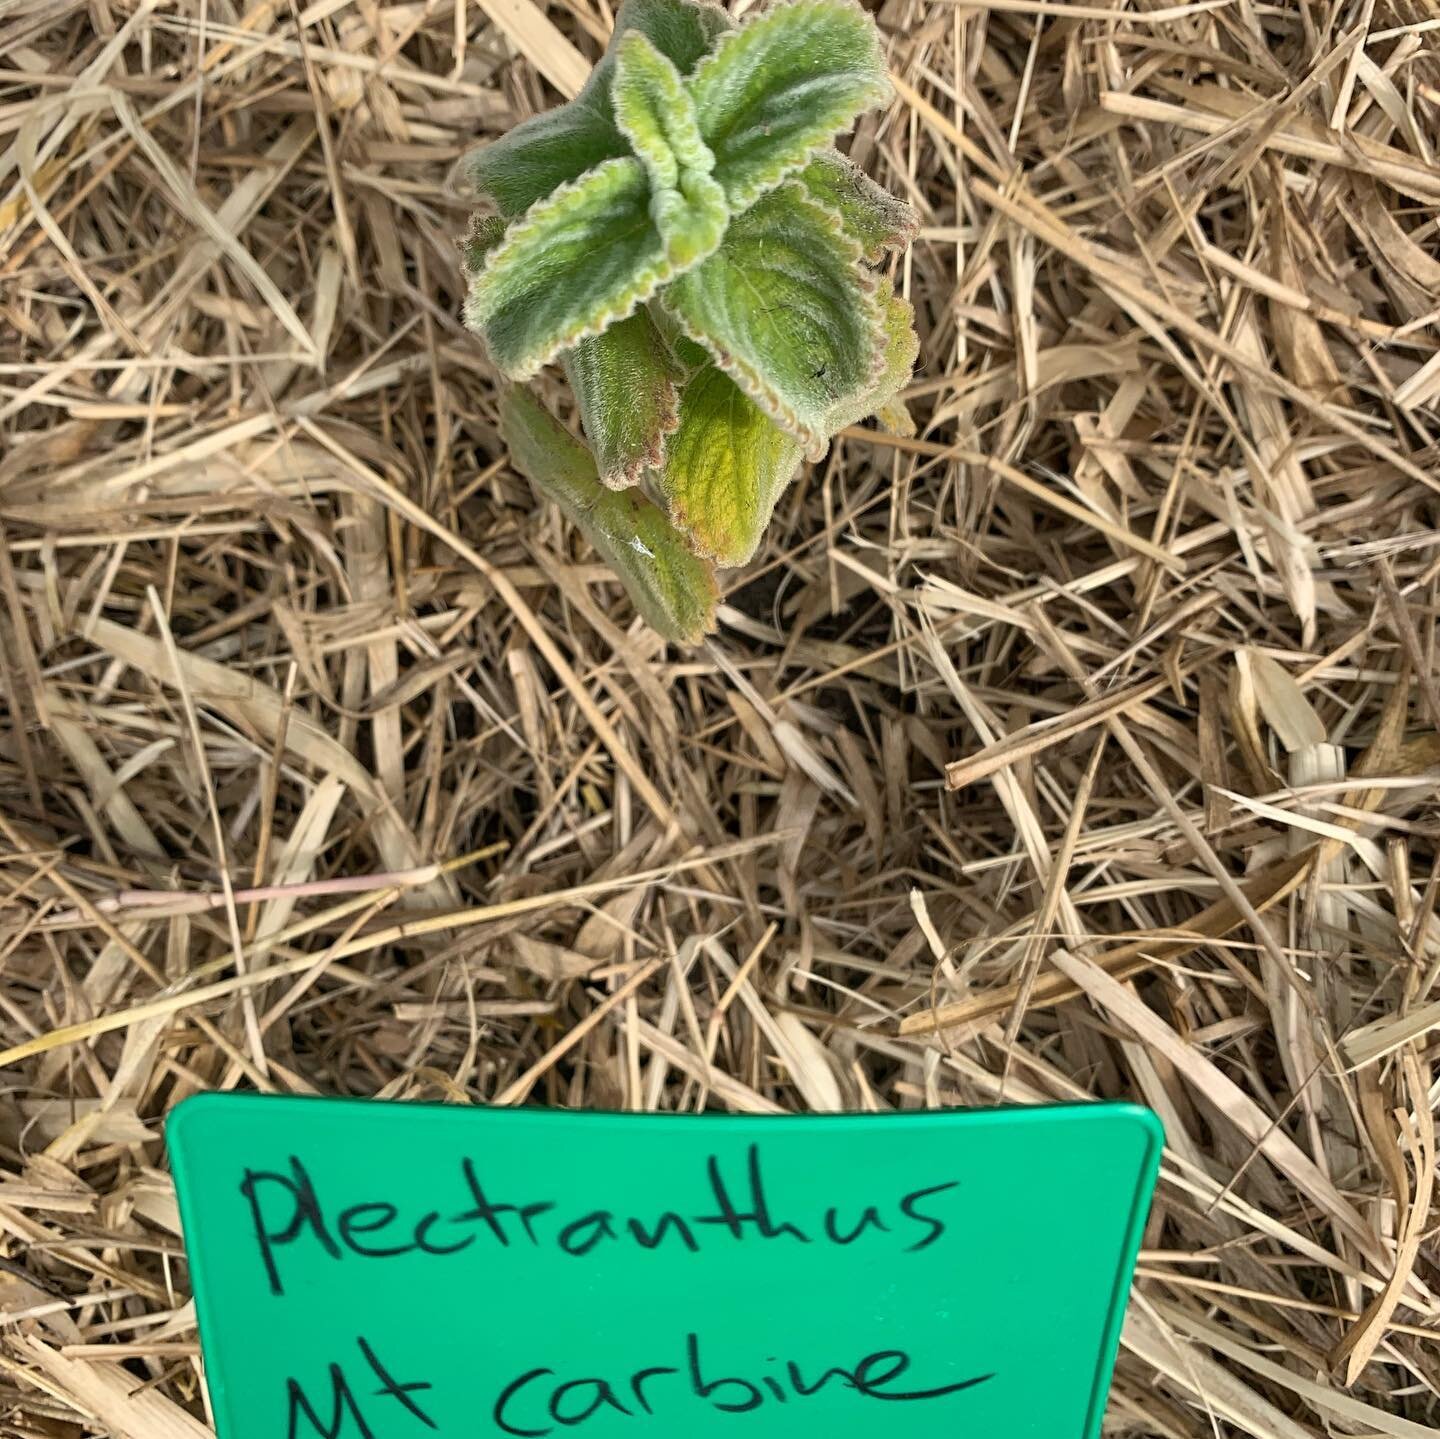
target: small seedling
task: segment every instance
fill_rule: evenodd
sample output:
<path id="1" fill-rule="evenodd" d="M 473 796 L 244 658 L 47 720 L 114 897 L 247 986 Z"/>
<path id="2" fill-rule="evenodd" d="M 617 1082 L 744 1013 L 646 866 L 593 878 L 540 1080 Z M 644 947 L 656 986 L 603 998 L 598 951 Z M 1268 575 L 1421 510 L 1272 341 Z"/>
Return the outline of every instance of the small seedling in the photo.
<path id="1" fill-rule="evenodd" d="M 501 402 L 502 432 L 516 466 L 581 529 L 622 579 L 641 614 L 666 638 L 693 643 L 714 626 L 715 568 L 745 564 L 754 553 L 779 498 L 805 458 L 820 459 L 836 432 L 873 413 L 896 429 L 909 423 L 896 395 L 909 378 L 918 349 L 910 307 L 873 267 L 913 237 L 916 217 L 834 148 L 835 137 L 890 94 L 876 26 L 854 0 L 789 0 L 735 24 L 721 9 L 695 0 L 624 0 L 610 48 L 574 101 L 524 123 L 475 155 L 470 174 L 491 207 L 474 221 L 466 247 L 467 319 L 509 381 Z M 587 449 L 521 383 L 558 360 L 576 396 Z"/>

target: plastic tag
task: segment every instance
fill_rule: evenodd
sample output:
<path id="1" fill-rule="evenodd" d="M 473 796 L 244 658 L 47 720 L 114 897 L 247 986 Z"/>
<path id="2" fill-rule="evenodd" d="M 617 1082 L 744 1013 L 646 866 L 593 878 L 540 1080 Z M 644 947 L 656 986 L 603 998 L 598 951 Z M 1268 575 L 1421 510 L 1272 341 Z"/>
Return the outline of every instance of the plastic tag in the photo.
<path id="1" fill-rule="evenodd" d="M 1157 1171 L 1162 1134 L 1151 1112 L 1127 1105 L 801 1117 L 632 1115 L 213 1094 L 180 1105 L 168 1127 L 219 1439 L 549 1439 L 792 1439 L 800 1433 L 835 1439 L 932 1439 L 943 1434 L 1075 1439 L 1098 1436 L 1133 1266 Z"/>

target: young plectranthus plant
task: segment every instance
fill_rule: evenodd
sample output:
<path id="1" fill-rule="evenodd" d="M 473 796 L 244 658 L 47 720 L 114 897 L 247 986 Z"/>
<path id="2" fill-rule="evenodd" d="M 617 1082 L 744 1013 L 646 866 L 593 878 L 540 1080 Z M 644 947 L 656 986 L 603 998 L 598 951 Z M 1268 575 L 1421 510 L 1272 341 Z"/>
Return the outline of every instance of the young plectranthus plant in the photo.
<path id="1" fill-rule="evenodd" d="M 720 8 L 690 0 L 624 0 L 609 50 L 574 101 L 522 124 L 474 156 L 470 176 L 490 206 L 474 221 L 465 251 L 469 283 L 466 317 L 509 382 L 501 402 L 502 433 L 515 465 L 581 529 L 616 572 L 649 624 L 672 641 L 694 642 L 714 626 L 715 569 L 749 561 L 783 491 L 806 458 L 819 459 L 837 431 L 873 414 L 893 429 L 909 426 L 899 395 L 918 353 L 911 309 L 877 269 L 887 250 L 903 249 L 915 232 L 914 213 L 839 153 L 832 142 L 863 112 L 886 103 L 890 90 L 876 26 L 854 0 L 788 0 L 736 23 Z M 554 418 L 523 382 L 558 360 L 574 392 L 588 449 Z"/>

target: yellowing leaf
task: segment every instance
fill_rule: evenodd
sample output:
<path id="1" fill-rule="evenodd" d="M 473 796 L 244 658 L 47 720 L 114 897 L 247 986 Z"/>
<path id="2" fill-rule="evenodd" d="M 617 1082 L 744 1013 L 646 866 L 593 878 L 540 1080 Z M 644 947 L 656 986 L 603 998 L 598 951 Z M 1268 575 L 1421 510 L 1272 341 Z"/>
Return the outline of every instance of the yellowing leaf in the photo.
<path id="1" fill-rule="evenodd" d="M 657 632 L 674 641 L 694 644 L 713 628 L 718 595 L 711 566 L 692 553 L 664 513 L 636 490 L 609 491 L 600 484 L 590 453 L 525 389 L 512 385 L 501 398 L 500 430 L 517 468 L 580 529 L 621 580 L 639 612 Z"/>
<path id="2" fill-rule="evenodd" d="M 695 548 L 724 567 L 745 564 L 753 555 L 781 493 L 795 475 L 803 453 L 799 442 L 776 426 L 723 372 L 712 366 L 700 372 L 684 387 L 679 428 L 668 444 L 665 468 L 655 476 L 657 487 L 674 523 L 688 535 Z"/>
<path id="3" fill-rule="evenodd" d="M 580 405 L 582 424 L 593 451 L 602 483 L 615 490 L 636 483 L 645 469 L 659 467 L 664 460 L 665 438 L 678 424 L 679 384 L 684 377 L 644 307 L 633 315 L 611 326 L 601 335 L 581 340 L 565 359 L 566 372 Z"/>

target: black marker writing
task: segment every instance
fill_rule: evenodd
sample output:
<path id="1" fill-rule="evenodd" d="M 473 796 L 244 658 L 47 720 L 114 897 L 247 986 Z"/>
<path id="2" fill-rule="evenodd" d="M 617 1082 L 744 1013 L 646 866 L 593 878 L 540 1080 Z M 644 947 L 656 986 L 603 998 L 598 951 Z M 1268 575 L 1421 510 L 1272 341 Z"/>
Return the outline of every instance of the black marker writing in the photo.
<path id="1" fill-rule="evenodd" d="M 702 1377 L 699 1341 L 697 1334 L 689 1333 L 686 1337 L 686 1352 L 689 1377 L 693 1393 L 698 1397 L 709 1400 L 715 1408 L 727 1413 L 745 1413 L 758 1407 L 765 1401 L 760 1390 L 748 1380 L 737 1377 L 718 1377 L 708 1381 Z M 717 1391 L 729 1392 L 739 1388 L 745 1391 L 744 1399 L 718 1399 L 714 1397 Z"/>
<path id="2" fill-rule="evenodd" d="M 377 1397 L 388 1396 L 395 1398 L 411 1415 L 419 1420 L 429 1428 L 433 1429 L 437 1426 L 410 1396 L 414 1393 L 428 1390 L 433 1387 L 430 1383 L 415 1381 L 400 1384 L 389 1374 L 368 1342 L 362 1337 L 357 1337 L 357 1344 L 377 1377 L 382 1380 L 382 1387 L 375 1392 Z"/>
<path id="3" fill-rule="evenodd" d="M 551 1432 L 549 1428 L 523 1428 L 509 1422 L 506 1416 L 511 1404 L 521 1393 L 538 1380 L 546 1376 L 553 1376 L 554 1371 L 547 1368 L 537 1368 L 526 1372 L 505 1386 L 495 1403 L 492 1416 L 497 1426 L 505 1433 L 531 1439 L 536 1439 Z"/>
<path id="4" fill-rule="evenodd" d="M 279 1173 L 247 1170 L 239 1189 L 249 1204 L 256 1235 L 272 1292 L 278 1295 L 283 1291 L 274 1255 L 274 1245 L 293 1243 L 308 1224 L 324 1248 L 334 1258 L 341 1257 L 341 1250 L 327 1229 L 314 1186 L 299 1159 L 293 1156 L 289 1159 L 294 1178 L 288 1179 Z M 258 1191 L 261 1184 L 277 1185 L 290 1195 L 290 1215 L 282 1229 L 269 1228 L 264 1217 Z"/>
<path id="5" fill-rule="evenodd" d="M 523 1205 L 493 1204 L 486 1195 L 471 1159 L 467 1157 L 463 1160 L 462 1169 L 475 1204 L 471 1211 L 455 1216 L 456 1221 L 483 1220 L 502 1245 L 508 1246 L 510 1241 L 506 1231 L 499 1221 L 501 1214 L 517 1214 L 531 1244 L 538 1243 L 531 1221 L 537 1216 L 554 1208 L 554 1202 L 542 1201 Z"/>
<path id="6" fill-rule="evenodd" d="M 670 1430 L 682 1428 L 684 1420 L 676 1415 L 689 1400 L 726 1414 L 747 1414 L 769 1403 L 809 1398 L 831 1389 L 852 1390 L 857 1398 L 891 1402 L 932 1402 L 973 1389 L 996 1378 L 992 1372 L 972 1375 L 947 1383 L 919 1388 L 895 1388 L 912 1367 L 911 1355 L 901 1350 L 880 1350 L 862 1356 L 852 1367 L 831 1366 L 807 1377 L 799 1362 L 787 1359 L 777 1372 L 748 1376 L 719 1372 L 704 1358 L 700 1336 L 692 1331 L 684 1336 L 684 1365 L 644 1365 L 622 1380 L 593 1375 L 560 1381 L 552 1368 L 532 1368 L 501 1388 L 490 1413 L 498 1430 L 521 1439 L 542 1439 L 560 1429 L 577 1427 L 606 1409 L 633 1418 L 661 1418 Z M 773 1355 L 765 1362 L 780 1363 Z"/>
<path id="7" fill-rule="evenodd" d="M 413 1242 L 399 1245 L 372 1244 L 355 1238 L 356 1234 L 365 1235 L 387 1228 L 398 1216 L 398 1211 L 394 1205 L 387 1203 L 362 1203 L 348 1208 L 340 1214 L 337 1227 L 343 1242 L 360 1255 L 375 1258 L 386 1258 L 409 1252 L 414 1248 Z"/>
<path id="8" fill-rule="evenodd" d="M 603 1210 L 591 1213 L 567 1225 L 560 1231 L 558 1241 L 562 1249 L 568 1254 L 577 1257 L 587 1254 L 604 1239 L 616 1238 L 612 1223 L 613 1215 L 608 1211 Z"/>
<path id="9" fill-rule="evenodd" d="M 839 1228 L 837 1210 L 833 1208 L 827 1209 L 825 1216 L 825 1236 L 833 1243 L 846 1247 L 861 1237 L 867 1227 L 872 1225 L 880 1231 L 889 1232 L 889 1228 L 881 1219 L 875 1207 L 871 1206 L 865 1209 L 859 1220 L 848 1233 L 842 1233 Z"/>
<path id="10" fill-rule="evenodd" d="M 750 1193 L 749 1197 L 750 1209 L 744 1212 L 736 1210 L 722 1176 L 716 1156 L 711 1155 L 707 1161 L 707 1174 L 720 1211 L 719 1215 L 697 1218 L 696 1223 L 724 1225 L 735 1238 L 745 1238 L 744 1225 L 754 1223 L 759 1237 L 767 1239 L 788 1235 L 803 1243 L 809 1243 L 811 1239 L 796 1226 L 787 1222 L 775 1223 L 771 1218 L 762 1180 L 758 1145 L 751 1144 L 747 1154 L 747 1171 Z"/>
<path id="11" fill-rule="evenodd" d="M 616 1397 L 607 1384 L 602 1380 L 586 1378 L 562 1384 L 552 1394 L 547 1409 L 551 1418 L 566 1426 L 574 1426 L 583 1422 L 603 1407 L 609 1407 L 628 1417 L 632 1414 Z M 570 1404 L 569 1397 L 572 1393 L 581 1396 L 579 1404 Z"/>
<path id="12" fill-rule="evenodd" d="M 338 1439 L 345 1422 L 347 1411 L 363 1439 L 373 1439 L 373 1435 L 338 1363 L 331 1362 L 328 1367 L 332 1391 L 331 1419 L 328 1424 L 322 1422 L 298 1380 L 292 1377 L 286 1379 L 288 1406 L 288 1439 L 297 1439 L 302 1414 L 312 1429 L 328 1439 Z"/>
<path id="13" fill-rule="evenodd" d="M 930 1231 L 924 1239 L 910 1246 L 908 1252 L 914 1252 L 928 1247 L 940 1239 L 946 1229 L 943 1222 L 931 1215 L 920 1213 L 915 1207 L 916 1201 L 958 1187 L 954 1181 L 911 1192 L 902 1199 L 900 1205 L 902 1211 L 907 1217 L 928 1227 Z"/>
<path id="14" fill-rule="evenodd" d="M 653 1415 L 653 1410 L 645 1395 L 644 1385 L 648 1379 L 662 1375 L 672 1375 L 681 1372 L 676 1368 L 669 1366 L 651 1366 L 637 1371 L 631 1376 L 630 1389 L 637 1403 L 647 1415 Z"/>
<path id="15" fill-rule="evenodd" d="M 628 1227 L 636 1242 L 644 1249 L 656 1249 L 663 1243 L 669 1233 L 673 1231 L 690 1252 L 698 1252 L 700 1247 L 689 1224 L 679 1215 L 671 1211 L 665 1211 L 655 1222 L 653 1228 L 647 1231 L 642 1221 L 633 1218 L 629 1220 Z"/>
<path id="16" fill-rule="evenodd" d="M 288 1410 L 288 1439 L 300 1439 L 302 1418 L 312 1431 L 329 1439 L 340 1439 L 348 1418 L 362 1439 L 375 1439 L 375 1433 L 341 1365 L 332 1361 L 327 1365 L 330 1388 L 330 1417 L 328 1423 L 322 1420 L 298 1379 L 289 1376 L 285 1379 Z M 432 1389 L 431 1383 L 419 1381 L 403 1383 L 394 1378 L 365 1337 L 357 1337 L 357 1345 L 373 1376 L 382 1382 L 373 1393 L 374 1398 L 390 1398 L 396 1401 L 416 1420 L 430 1429 L 436 1429 L 435 1423 L 411 1395 Z"/>
<path id="17" fill-rule="evenodd" d="M 695 1255 L 729 1243 L 825 1244 L 840 1247 L 889 1244 L 910 1254 L 930 1248 L 947 1233 L 946 1195 L 960 1186 L 953 1180 L 915 1189 L 888 1203 L 826 1203 L 821 1195 L 797 1215 L 793 1199 L 781 1200 L 767 1182 L 760 1145 L 745 1146 L 743 1164 L 713 1153 L 705 1158 L 702 1178 L 711 1203 L 696 1214 L 669 1208 L 643 1216 L 575 1205 L 567 1216 L 556 1201 L 502 1190 L 467 1156 L 460 1161 L 458 1194 L 432 1196 L 431 1206 L 417 1214 L 380 1195 L 352 1194 L 332 1209 L 333 1194 L 316 1182 L 299 1157 L 290 1156 L 287 1171 L 245 1167 L 239 1188 L 248 1210 L 269 1293 L 284 1295 L 283 1253 L 291 1246 L 315 1245 L 327 1257 L 385 1261 L 416 1253 L 439 1258 L 494 1244 L 506 1249 L 554 1247 L 577 1261 L 618 1243 L 641 1253 L 662 1250 Z"/>

